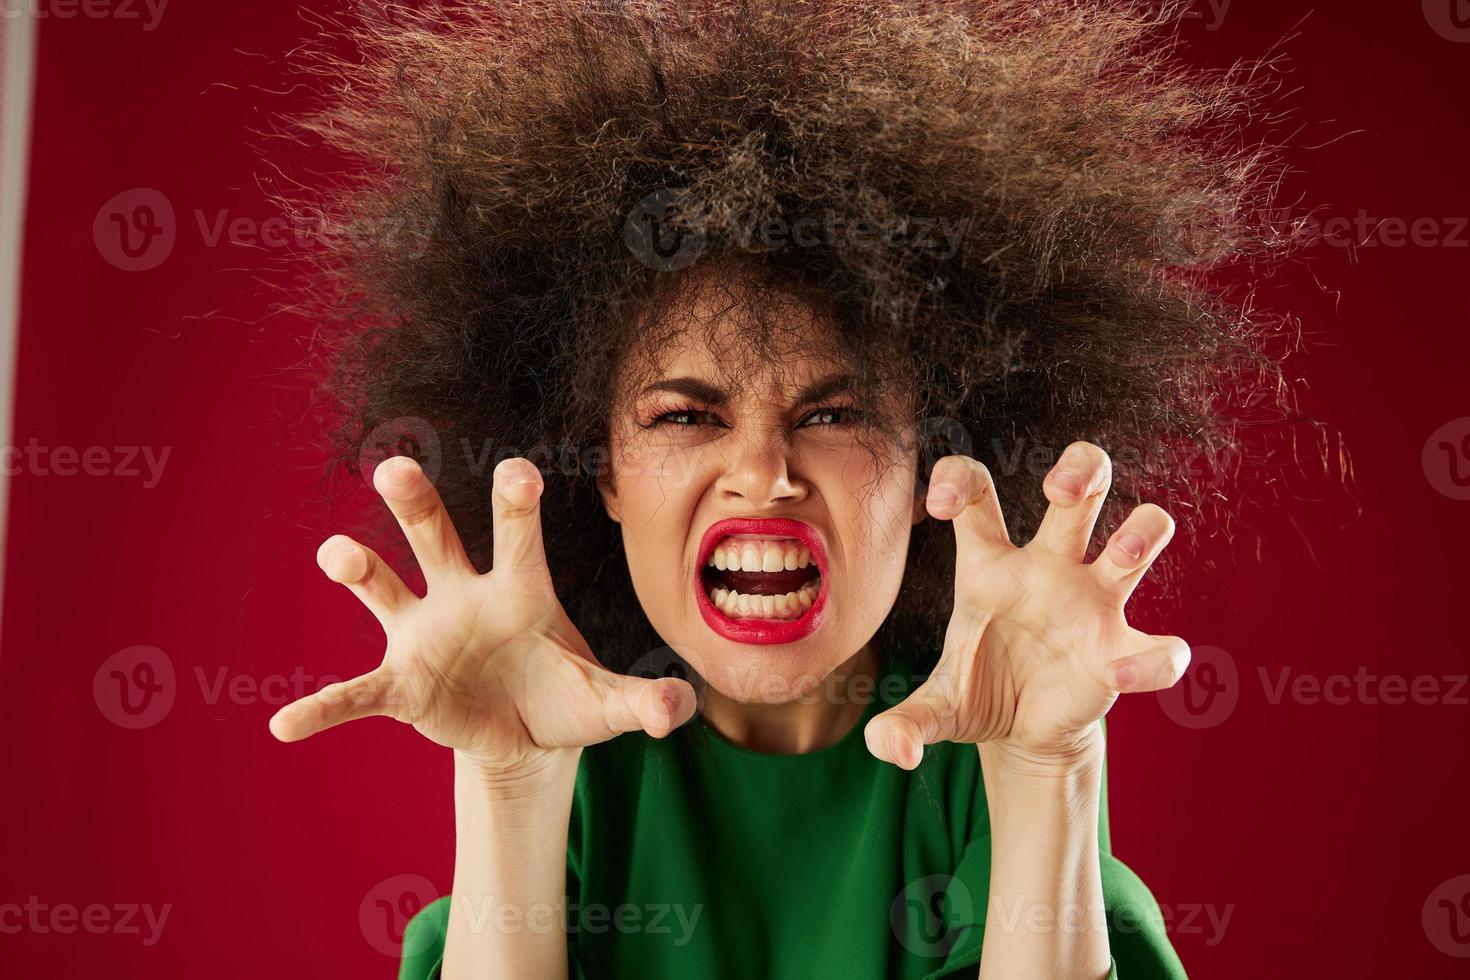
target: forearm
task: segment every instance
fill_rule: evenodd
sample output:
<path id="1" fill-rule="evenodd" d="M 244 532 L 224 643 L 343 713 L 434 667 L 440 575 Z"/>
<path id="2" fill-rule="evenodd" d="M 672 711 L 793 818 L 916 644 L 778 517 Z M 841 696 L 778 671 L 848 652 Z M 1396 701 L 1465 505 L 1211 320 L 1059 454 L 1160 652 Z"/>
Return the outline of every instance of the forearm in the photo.
<path id="1" fill-rule="evenodd" d="M 1067 763 L 1040 763 L 1020 759 L 991 743 L 981 743 L 980 752 L 991 822 L 992 858 L 987 915 L 979 976 L 984 980 L 1099 980 L 1109 974 L 1110 958 L 1099 866 L 1098 833 L 1102 756 L 1101 738 Z"/>
<path id="2" fill-rule="evenodd" d="M 512 778 L 488 777 L 455 753 L 456 859 L 442 974 L 444 980 L 515 977 L 531 980 L 563 980 L 567 977 L 566 894 L 566 858 L 568 823 L 579 750 L 560 750 L 544 768 Z"/>

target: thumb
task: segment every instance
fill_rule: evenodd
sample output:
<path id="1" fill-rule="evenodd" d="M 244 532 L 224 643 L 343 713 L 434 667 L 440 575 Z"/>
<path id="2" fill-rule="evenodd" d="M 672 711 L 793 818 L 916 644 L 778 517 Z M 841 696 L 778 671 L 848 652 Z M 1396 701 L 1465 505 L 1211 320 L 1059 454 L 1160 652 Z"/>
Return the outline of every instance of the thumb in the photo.
<path id="1" fill-rule="evenodd" d="M 1191 652 L 1187 642 L 1176 636 L 1146 637 L 1153 644 L 1142 652 L 1114 660 L 1105 669 L 1105 681 L 1110 688 L 1121 693 L 1149 692 L 1169 689 L 1182 678 L 1191 660 Z"/>
<path id="2" fill-rule="evenodd" d="M 268 722 L 272 735 L 284 742 L 298 741 L 340 724 L 366 717 L 391 714 L 398 701 L 394 680 L 388 672 L 380 668 L 349 680 L 331 684 L 314 693 L 283 706 Z"/>
<path id="3" fill-rule="evenodd" d="M 956 732 L 950 690 L 942 675 L 935 673 L 901 703 L 881 713 L 869 721 L 864 731 L 864 739 L 870 753 L 880 760 L 892 763 L 906 770 L 914 770 L 923 758 L 923 745 L 952 738 Z"/>
<path id="4" fill-rule="evenodd" d="M 655 738 L 662 738 L 694 716 L 697 705 L 697 695 L 692 685 L 680 678 L 638 678 L 604 670 L 601 685 L 604 720 L 610 737 L 626 732 L 643 731 Z"/>

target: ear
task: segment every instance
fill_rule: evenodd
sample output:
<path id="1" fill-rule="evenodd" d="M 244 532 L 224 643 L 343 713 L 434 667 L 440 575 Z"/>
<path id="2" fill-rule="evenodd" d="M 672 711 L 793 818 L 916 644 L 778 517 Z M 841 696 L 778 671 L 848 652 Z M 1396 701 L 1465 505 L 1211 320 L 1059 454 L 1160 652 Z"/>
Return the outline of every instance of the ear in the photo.
<path id="1" fill-rule="evenodd" d="M 617 505 L 616 493 L 607 474 L 600 474 L 596 479 L 596 486 L 606 512 L 611 520 L 620 524 L 620 517 Z"/>

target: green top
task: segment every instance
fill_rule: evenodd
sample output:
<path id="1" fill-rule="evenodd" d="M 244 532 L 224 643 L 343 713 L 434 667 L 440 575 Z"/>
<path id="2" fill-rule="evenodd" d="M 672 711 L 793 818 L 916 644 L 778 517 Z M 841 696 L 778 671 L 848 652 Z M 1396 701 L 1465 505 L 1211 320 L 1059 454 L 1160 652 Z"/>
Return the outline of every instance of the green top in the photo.
<path id="1" fill-rule="evenodd" d="M 567 908 L 570 975 L 580 979 L 735 980 L 754 978 L 840 978 L 844 980 L 928 980 L 976 976 L 986 913 L 990 859 L 988 813 L 976 746 L 945 742 L 926 747 L 921 765 L 910 773 L 874 759 L 864 747 L 864 723 L 906 692 L 907 667 L 888 669 L 860 723 L 831 747 L 799 755 L 769 755 L 735 746 L 698 717 L 662 741 L 631 733 L 582 751 L 570 817 Z M 1166 934 L 1160 908 L 1143 882 L 1110 852 L 1104 774 L 1099 844 L 1114 976 L 1129 980 L 1173 980 L 1186 976 Z M 423 908 L 407 926 L 399 980 L 438 980 L 450 898 L 444 897 Z"/>

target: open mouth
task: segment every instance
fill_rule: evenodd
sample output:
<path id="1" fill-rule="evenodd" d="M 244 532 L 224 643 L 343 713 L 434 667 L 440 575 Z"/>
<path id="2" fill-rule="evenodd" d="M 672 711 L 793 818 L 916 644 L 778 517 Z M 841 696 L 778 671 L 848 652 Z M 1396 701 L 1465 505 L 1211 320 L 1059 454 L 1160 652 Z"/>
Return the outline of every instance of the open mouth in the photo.
<path id="1" fill-rule="evenodd" d="M 810 525 L 789 519 L 726 519 L 707 528 L 700 547 L 701 563 L 695 583 L 700 611 L 712 631 L 737 642 L 766 643 L 788 643 L 815 631 L 821 620 L 826 597 L 824 574 L 826 558 L 822 539 Z"/>
<path id="2" fill-rule="evenodd" d="M 702 571 L 702 580 L 711 601 L 720 612 L 733 619 L 764 619 L 795 620 L 811 608 L 820 592 L 821 575 L 808 547 L 794 539 L 731 535 L 720 539 Z"/>

